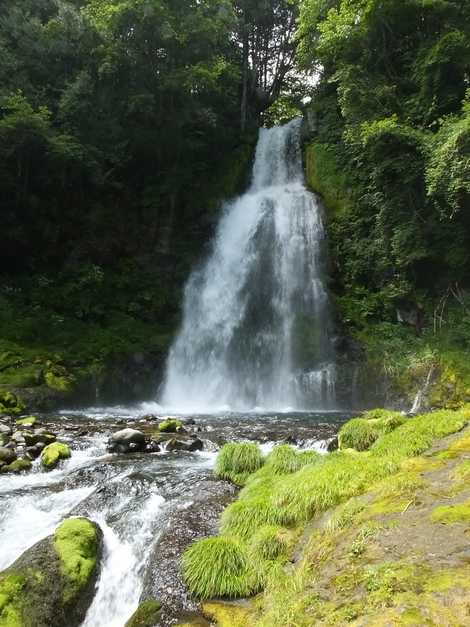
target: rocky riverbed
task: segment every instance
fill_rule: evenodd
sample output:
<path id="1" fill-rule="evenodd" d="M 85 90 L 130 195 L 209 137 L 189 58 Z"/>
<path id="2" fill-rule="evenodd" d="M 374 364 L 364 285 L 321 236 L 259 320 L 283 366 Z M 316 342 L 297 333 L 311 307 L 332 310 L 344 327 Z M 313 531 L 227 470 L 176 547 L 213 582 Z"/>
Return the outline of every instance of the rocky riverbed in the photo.
<path id="1" fill-rule="evenodd" d="M 184 589 L 179 570 L 179 559 L 182 552 L 193 540 L 215 533 L 220 513 L 227 503 L 235 497 L 236 489 L 229 483 L 214 480 L 212 468 L 218 448 L 227 441 L 249 440 L 259 442 L 266 451 L 275 443 L 288 442 L 302 448 L 314 448 L 325 451 L 345 416 L 337 414 L 238 414 L 180 417 L 174 423 L 163 420 L 167 417 L 146 411 L 115 408 L 62 413 L 58 415 L 39 415 L 22 423 L 16 418 L 0 417 L 2 447 L 14 461 L 4 460 L 0 481 L 0 538 L 1 542 L 0 569 L 7 568 L 34 544 L 51 535 L 61 521 L 72 516 L 84 517 L 98 523 L 103 535 L 103 551 L 96 589 L 83 623 L 85 627 L 122 627 L 143 599 L 157 597 L 163 604 L 160 625 L 171 625 L 197 608 Z M 71 452 L 47 467 L 42 458 L 45 447 L 59 443 Z M 24 469 L 4 471 L 5 467 L 18 460 L 25 460 Z M 27 450 L 39 442 L 39 453 Z M 42 442 L 45 433 L 50 439 L 49 443 Z"/>

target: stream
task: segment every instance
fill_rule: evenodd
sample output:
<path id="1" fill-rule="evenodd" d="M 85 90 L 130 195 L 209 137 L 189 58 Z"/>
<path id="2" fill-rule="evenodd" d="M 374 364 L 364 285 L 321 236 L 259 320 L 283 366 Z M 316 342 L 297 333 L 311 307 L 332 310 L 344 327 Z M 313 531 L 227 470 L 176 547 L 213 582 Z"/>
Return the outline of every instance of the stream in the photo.
<path id="1" fill-rule="evenodd" d="M 168 609 L 161 624 L 172 625 L 187 611 L 193 611 L 197 608 L 187 596 L 179 579 L 178 563 L 181 552 L 192 539 L 215 532 L 216 522 L 224 506 L 235 497 L 235 490 L 228 484 L 212 479 L 212 469 L 218 448 L 228 440 L 248 440 L 258 442 L 266 453 L 275 443 L 288 442 L 300 448 L 311 448 L 326 452 L 326 442 L 333 436 L 344 419 L 344 415 L 336 413 L 252 413 L 191 416 L 195 423 L 192 427 L 204 444 L 204 450 L 196 453 L 182 452 L 138 453 L 123 455 L 107 453 L 106 445 L 110 434 L 126 426 L 144 430 L 154 428 L 162 415 L 145 416 L 143 408 L 92 408 L 82 412 L 64 411 L 59 416 L 43 415 L 40 422 L 72 447 L 72 456 L 53 471 L 44 472 L 36 460 L 31 473 L 1 476 L 0 485 L 0 570 L 8 567 L 29 547 L 53 532 L 59 522 L 68 516 L 86 516 L 99 523 L 104 535 L 104 550 L 101 572 L 93 602 L 83 623 L 83 627 L 122 627 L 136 609 L 141 598 L 157 593 Z"/>

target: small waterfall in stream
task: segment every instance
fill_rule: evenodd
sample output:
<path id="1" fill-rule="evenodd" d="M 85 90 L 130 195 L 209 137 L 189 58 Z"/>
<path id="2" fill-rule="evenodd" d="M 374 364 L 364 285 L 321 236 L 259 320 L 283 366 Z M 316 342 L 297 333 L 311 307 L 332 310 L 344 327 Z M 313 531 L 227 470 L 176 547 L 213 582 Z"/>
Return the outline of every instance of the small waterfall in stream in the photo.
<path id="1" fill-rule="evenodd" d="M 162 405 L 180 410 L 213 411 L 223 407 L 235 410 L 260 408 L 271 409 L 326 409 L 335 407 L 335 367 L 331 336 L 331 322 L 329 300 L 325 285 L 325 234 L 319 201 L 304 185 L 300 143 L 301 120 L 297 119 L 284 126 L 260 130 L 251 186 L 241 198 L 226 204 L 208 260 L 201 268 L 193 272 L 185 289 L 182 327 L 168 357 L 166 377 L 161 401 Z"/>

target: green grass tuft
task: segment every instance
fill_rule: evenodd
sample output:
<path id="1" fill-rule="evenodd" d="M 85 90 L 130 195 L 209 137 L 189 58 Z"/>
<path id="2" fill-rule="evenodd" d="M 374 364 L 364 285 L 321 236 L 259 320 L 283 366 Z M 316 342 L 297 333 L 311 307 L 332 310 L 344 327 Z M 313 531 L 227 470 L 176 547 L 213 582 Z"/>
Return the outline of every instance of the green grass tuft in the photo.
<path id="1" fill-rule="evenodd" d="M 243 485 L 246 481 L 249 475 L 258 470 L 263 464 L 263 458 L 258 445 L 253 443 L 230 443 L 223 446 L 218 455 L 215 466 L 215 474 L 218 478 L 228 480 L 238 485 Z"/>
<path id="2" fill-rule="evenodd" d="M 321 455 L 313 451 L 305 451 L 298 453 L 290 445 L 280 445 L 273 448 L 267 457 L 265 468 L 277 475 L 290 474 L 296 472 L 306 465 L 312 464 L 321 459 Z"/>
<path id="3" fill-rule="evenodd" d="M 360 418 L 356 418 L 349 421 L 341 428 L 338 437 L 340 449 L 352 448 L 358 451 L 364 451 L 369 449 L 378 439 L 382 435 L 392 431 L 403 424 L 407 420 L 403 416 L 395 412 L 386 412 L 386 410 L 373 410 Z"/>
<path id="4" fill-rule="evenodd" d="M 281 556 L 286 555 L 288 547 L 288 533 L 286 529 L 279 526 L 267 525 L 259 529 L 252 537 L 249 544 L 249 549 L 254 558 L 260 560 L 275 560 Z"/>
<path id="5" fill-rule="evenodd" d="M 196 542 L 187 549 L 182 558 L 182 570 L 185 583 L 191 594 L 201 599 L 220 597 L 234 598 L 248 596 L 257 591 L 260 586 L 258 576 L 251 562 L 246 545 L 236 538 L 224 537 L 211 537 Z"/>
<path id="6" fill-rule="evenodd" d="M 262 526 L 267 525 L 277 525 L 285 523 L 282 510 L 275 505 L 269 496 L 264 495 L 260 495 L 244 499 L 240 499 L 227 507 L 222 516 L 221 527 L 222 533 L 226 535 L 233 535 L 244 539 L 249 537 Z"/>

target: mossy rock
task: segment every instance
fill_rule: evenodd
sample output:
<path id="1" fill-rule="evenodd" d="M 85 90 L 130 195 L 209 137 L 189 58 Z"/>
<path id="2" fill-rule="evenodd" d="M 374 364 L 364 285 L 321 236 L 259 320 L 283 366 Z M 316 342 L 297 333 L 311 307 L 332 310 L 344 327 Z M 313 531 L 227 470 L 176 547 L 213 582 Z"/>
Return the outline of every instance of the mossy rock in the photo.
<path id="1" fill-rule="evenodd" d="M 32 465 L 31 461 L 27 459 L 18 459 L 7 465 L 2 466 L 0 470 L 1 473 L 13 473 L 17 474 L 21 472 L 26 471 L 31 469 Z"/>
<path id="2" fill-rule="evenodd" d="M 17 395 L 10 391 L 0 391 L 0 413 L 8 414 L 13 415 L 19 415 L 23 413 L 25 409 L 25 404 L 21 398 Z"/>
<path id="3" fill-rule="evenodd" d="M 126 622 L 125 627 L 153 627 L 159 623 L 160 615 L 162 606 L 160 602 L 155 599 L 147 599 L 141 603 L 130 619 Z"/>
<path id="4" fill-rule="evenodd" d="M 465 502 L 458 504 L 437 507 L 432 513 L 432 521 L 436 523 L 449 524 L 461 523 L 469 525 L 470 523 L 470 499 Z"/>
<path id="5" fill-rule="evenodd" d="M 21 426 L 31 426 L 36 425 L 37 421 L 38 423 L 38 418 L 35 416 L 27 416 L 27 417 L 19 419 L 16 420 L 16 425 Z"/>
<path id="6" fill-rule="evenodd" d="M 202 607 L 203 614 L 211 621 L 211 624 L 215 624 L 219 627 L 246 627 L 251 624 L 253 624 L 253 612 L 246 606 L 237 604 L 218 601 L 214 601 L 212 602 L 204 603 Z"/>
<path id="7" fill-rule="evenodd" d="M 183 421 L 176 419 L 169 418 L 158 424 L 158 428 L 160 432 L 165 433 L 176 433 L 179 429 L 183 428 Z"/>
<path id="8" fill-rule="evenodd" d="M 47 387 L 53 390 L 61 392 L 68 393 L 72 391 L 74 388 L 75 379 L 70 375 L 60 374 L 61 375 L 56 374 L 52 371 L 50 371 L 45 374 L 45 380 Z"/>
<path id="9" fill-rule="evenodd" d="M 69 446 L 63 443 L 59 442 L 53 442 L 45 447 L 41 453 L 41 460 L 42 464 L 46 469 L 50 470 L 56 467 L 60 460 L 70 458 L 71 456 L 71 452 Z"/>
<path id="10" fill-rule="evenodd" d="M 102 533 L 97 525 L 86 519 L 70 519 L 60 525 L 54 535 L 41 541 L 26 551 L 11 567 L 0 573 L 0 625 L 7 627 L 77 627 L 82 623 L 94 595 L 99 568 L 102 544 Z"/>

